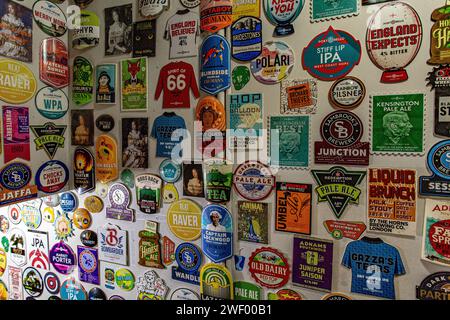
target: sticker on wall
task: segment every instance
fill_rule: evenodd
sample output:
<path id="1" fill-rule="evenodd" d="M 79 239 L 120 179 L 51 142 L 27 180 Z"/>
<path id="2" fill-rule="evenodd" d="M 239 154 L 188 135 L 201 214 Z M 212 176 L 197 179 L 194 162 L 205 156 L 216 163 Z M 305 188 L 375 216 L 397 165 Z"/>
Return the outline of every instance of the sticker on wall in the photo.
<path id="1" fill-rule="evenodd" d="M 87 59 L 81 56 L 76 56 L 73 62 L 73 66 L 72 93 L 72 101 L 78 106 L 83 106 L 88 104 L 93 101 L 94 75 L 94 68 L 91 62 Z"/>
<path id="2" fill-rule="evenodd" d="M 95 170 L 94 157 L 91 152 L 87 149 L 83 147 L 78 147 L 75 149 L 73 162 L 74 170 L 74 186 L 77 191 L 80 195 L 86 193 L 95 189 Z"/>
<path id="3" fill-rule="evenodd" d="M 430 199 L 426 199 L 422 246 L 422 253 L 421 258 L 425 261 L 443 266 L 450 266 L 450 208 L 447 201 L 442 201 Z"/>
<path id="4" fill-rule="evenodd" d="M 395 83 L 405 81 L 409 78 L 405 69 L 414 59 L 419 51 L 421 44 L 423 35 L 422 24 L 418 13 L 409 4 L 398 1 L 383 5 L 378 10 L 371 18 L 366 35 L 366 42 L 368 54 L 373 63 L 379 68 L 384 70 L 380 81 L 383 83 Z"/>
<path id="5" fill-rule="evenodd" d="M 139 57 L 156 57 L 156 20 L 152 20 L 150 21 L 141 21 L 133 23 L 133 34 L 132 55 L 134 58 Z"/>
<path id="6" fill-rule="evenodd" d="M 114 183 L 109 190 L 108 195 L 110 206 L 106 206 L 106 217 L 110 219 L 114 219 L 133 222 L 135 218 L 133 209 L 128 209 L 131 202 L 131 197 L 130 192 L 126 186 L 120 183 Z"/>
<path id="7" fill-rule="evenodd" d="M 111 263 L 123 265 L 128 265 L 128 233 L 126 230 L 122 230 L 119 226 L 108 223 L 104 226 L 98 228 L 98 234 L 100 235 L 99 252 L 99 260 Z"/>
<path id="8" fill-rule="evenodd" d="M 212 1 L 204 0 L 200 0 L 200 30 L 214 33 L 231 25 L 232 23 L 232 0 L 218 0 Z"/>
<path id="9" fill-rule="evenodd" d="M 315 180 L 318 185 L 315 189 L 318 196 L 318 203 L 327 201 L 336 217 L 340 219 L 348 204 L 358 204 L 362 190 L 356 187 L 363 181 L 367 171 L 349 171 L 344 168 L 336 165 L 328 170 L 312 170 L 311 172 Z"/>
<path id="10" fill-rule="evenodd" d="M 200 51 L 200 70 L 199 85 L 201 90 L 211 95 L 215 95 L 225 90 L 230 87 L 231 83 L 230 71 L 231 69 L 231 63 L 230 46 L 227 40 L 221 35 L 214 34 L 207 37 L 202 43 Z"/>
<path id="11" fill-rule="evenodd" d="M 67 212 L 62 212 L 58 211 L 58 215 L 55 219 L 54 223 L 55 233 L 55 237 L 57 240 L 66 241 L 71 237 L 75 235 L 74 234 L 73 222 L 69 217 Z"/>
<path id="12" fill-rule="evenodd" d="M 202 215 L 202 229 L 201 233 L 202 249 L 205 255 L 213 262 L 218 263 L 226 260 L 232 257 L 233 253 L 233 220 L 231 214 L 226 207 L 214 204 L 210 204 L 203 208 Z"/>
<path id="13" fill-rule="evenodd" d="M 121 80 L 122 98 L 121 111 L 147 111 L 147 58 L 138 58 L 136 59 L 130 59 L 121 61 Z"/>
<path id="14" fill-rule="evenodd" d="M 320 133 L 323 140 L 315 143 L 315 164 L 333 164 L 354 165 L 365 166 L 369 165 L 370 147 L 368 142 L 362 142 L 363 133 L 363 123 L 357 115 L 347 110 L 339 110 L 328 114 L 322 121 L 320 128 Z"/>
<path id="15" fill-rule="evenodd" d="M 275 221 L 275 230 L 279 231 L 297 233 L 311 235 L 312 208 L 312 185 L 308 184 L 277 182 L 276 187 L 276 198 Z"/>
<path id="16" fill-rule="evenodd" d="M 239 61 L 250 61 L 259 56 L 262 51 L 262 25 L 261 20 L 253 16 L 242 16 L 231 25 L 231 41 L 232 51 L 231 53 L 233 58 Z"/>
<path id="17" fill-rule="evenodd" d="M 185 301 L 200 300 L 200 299 L 199 295 L 195 292 L 189 289 L 185 288 L 178 288 L 173 291 L 170 297 L 170 300 Z"/>
<path id="18" fill-rule="evenodd" d="M 9 291 L 10 289 L 9 296 L 9 300 L 23 300 L 23 295 L 22 276 L 22 272 L 21 268 L 18 268 L 11 266 L 8 267 Z"/>
<path id="19" fill-rule="evenodd" d="M 254 251 L 249 258 L 248 267 L 253 279 L 262 286 L 273 289 L 280 288 L 288 283 L 290 276 L 290 270 L 288 261 L 281 252 L 276 249 L 267 247 L 262 247 Z"/>
<path id="20" fill-rule="evenodd" d="M 84 287 L 73 277 L 67 279 L 63 282 L 61 286 L 60 295 L 62 300 L 72 300 L 74 301 L 87 300 L 87 293 Z"/>
<path id="21" fill-rule="evenodd" d="M 167 223 L 171 231 L 176 237 L 185 241 L 191 241 L 195 240 L 199 238 L 201 233 L 201 220 L 202 208 L 198 204 L 191 200 L 187 199 L 181 199 L 171 204 L 167 211 L 166 218 L 167 216 Z"/>
<path id="22" fill-rule="evenodd" d="M 31 130 L 35 136 L 34 142 L 36 147 L 36 151 L 44 150 L 50 159 L 53 160 L 55 156 L 58 149 L 65 147 L 65 139 L 64 134 L 66 130 L 67 126 L 65 125 L 57 125 L 51 122 L 48 122 L 43 125 L 38 125 L 30 126 Z"/>
<path id="23" fill-rule="evenodd" d="M 233 283 L 232 276 L 229 270 L 224 266 L 212 263 L 209 263 L 204 265 L 201 269 L 200 274 L 200 290 L 201 300 L 231 300 L 234 298 Z"/>
<path id="24" fill-rule="evenodd" d="M 28 294 L 32 297 L 39 297 L 42 293 L 44 289 L 44 283 L 42 277 L 39 272 L 35 268 L 31 267 L 27 267 L 23 272 L 22 275 L 22 281 L 23 287 Z"/>
<path id="25" fill-rule="evenodd" d="M 329 91 L 328 99 L 331 105 L 336 108 L 349 109 L 353 109 L 359 106 L 363 101 L 365 97 L 366 93 L 366 89 L 364 83 L 359 79 L 355 77 L 348 77 L 350 76 L 339 79 L 332 86 Z"/>
<path id="26" fill-rule="evenodd" d="M 172 269 L 172 279 L 196 285 L 200 285 L 200 274 L 199 270 L 202 263 L 202 254 L 199 248 L 193 244 L 185 242 L 179 245 L 176 250 L 175 254 L 175 258 L 178 265 L 177 267 L 173 266 Z"/>
<path id="27" fill-rule="evenodd" d="M 273 37 L 290 35 L 295 32 L 294 28 L 292 24 L 297 18 L 300 14 L 305 4 L 305 0 L 299 0 L 291 1 L 287 3 L 274 0 L 263 0 L 263 7 L 266 17 L 271 24 L 276 25 L 276 27 L 273 33 Z"/>
<path id="28" fill-rule="evenodd" d="M 38 91 L 35 98 L 35 102 L 36 108 L 41 115 L 46 118 L 52 120 L 56 120 L 64 117 L 67 112 L 69 108 L 69 103 L 68 98 L 64 91 L 47 86 L 43 88 Z"/>
<path id="29" fill-rule="evenodd" d="M 138 11 L 141 17 L 147 19 L 155 19 L 162 14 L 163 11 L 169 9 L 169 0 L 154 1 L 148 0 L 139 0 L 138 7 Z"/>
<path id="30" fill-rule="evenodd" d="M 70 246 L 66 244 L 62 241 L 54 244 L 49 253 L 50 258 L 50 262 L 55 270 L 61 274 L 66 275 L 70 274 L 74 271 L 76 264 L 76 256 L 74 252 Z"/>
<path id="31" fill-rule="evenodd" d="M 146 271 L 141 278 L 140 276 L 136 286 L 138 293 L 137 300 L 165 300 L 167 294 L 169 290 L 165 283 L 164 279 L 160 278 L 155 271 L 151 270 L 152 271 Z"/>
<path id="32" fill-rule="evenodd" d="M 48 237 L 48 233 L 40 231 L 32 230 L 28 230 L 28 260 L 32 267 L 41 269 L 46 270 L 50 270 L 49 250 Z"/>
<path id="33" fill-rule="evenodd" d="M 30 145 L 29 122 L 29 109 L 25 107 L 3 106 L 3 138 L 4 162 L 7 163 L 16 159 L 22 159 L 30 162 Z"/>
<path id="34" fill-rule="evenodd" d="M 26 227 L 33 230 L 38 229 L 42 222 L 42 215 L 40 209 L 42 202 L 41 198 L 36 200 L 34 200 L 26 202 L 22 205 L 21 210 L 21 214 L 22 220 Z"/>
<path id="35" fill-rule="evenodd" d="M 10 231 L 9 236 L 9 242 L 10 246 L 9 251 L 9 258 L 16 266 L 20 267 L 24 266 L 27 262 L 27 245 L 25 232 L 20 229 L 15 228 Z"/>
<path id="36" fill-rule="evenodd" d="M 332 81 L 343 77 L 352 71 L 355 65 L 359 64 L 361 57 L 361 43 L 349 33 L 342 30 L 335 30 L 331 25 L 326 32 L 321 33 L 311 40 L 307 47 L 303 49 L 302 60 L 303 69 L 307 71 L 310 75 L 320 80 L 327 81 Z"/>
<path id="37" fill-rule="evenodd" d="M 20 162 L 14 162 L 7 165 L 0 170 L 0 185 L 2 190 L 0 193 L 0 206 L 11 204 L 37 198 L 38 188 L 34 185 L 29 184 L 31 180 L 32 174 L 31 169 L 26 165 Z"/>
<path id="38" fill-rule="evenodd" d="M 426 95 L 421 93 L 378 95 L 373 95 L 371 98 L 370 114 L 371 118 L 370 122 L 371 136 L 371 151 L 376 154 L 422 155 L 424 151 L 425 130 L 424 125 L 426 110 Z"/>
<path id="39" fill-rule="evenodd" d="M 0 99 L 7 103 L 18 104 L 23 104 L 30 100 L 34 95 L 37 89 L 37 82 L 33 72 L 25 65 L 16 61 L 8 59 L 0 59 Z"/>
<path id="40" fill-rule="evenodd" d="M 281 81 L 281 101 L 280 110 L 281 114 L 312 114 L 316 113 L 317 108 L 318 92 L 317 81 L 312 79 L 301 80 L 299 79 L 286 79 Z"/>
<path id="41" fill-rule="evenodd" d="M 81 23 L 80 27 L 72 30 L 72 46 L 74 49 L 81 50 L 97 46 L 100 40 L 100 20 L 98 16 L 94 12 L 85 10 L 81 10 Z"/>
<path id="42" fill-rule="evenodd" d="M 235 66 L 232 71 L 232 80 L 233 86 L 236 91 L 240 91 L 242 89 L 246 86 L 250 79 L 250 72 L 247 66 Z"/>
<path id="43" fill-rule="evenodd" d="M 450 272 L 437 272 L 430 275 L 423 279 L 419 286 L 416 286 L 416 299 L 421 300 L 435 300 L 448 301 L 448 288 L 450 284 Z"/>
<path id="44" fill-rule="evenodd" d="M 331 19 L 350 17 L 354 16 L 359 15 L 360 5 L 360 0 L 346 0 L 334 2 L 331 2 L 327 0 L 316 0 L 311 2 L 310 8 L 311 10 L 310 14 L 311 22 L 322 22 L 326 20 L 333 20 Z"/>
<path id="45" fill-rule="evenodd" d="M 66 165 L 63 162 L 56 160 L 45 162 L 38 170 L 35 175 L 35 182 L 39 190 L 45 193 L 54 193 L 58 192 L 64 188 L 67 183 L 69 179 L 69 171 Z"/>
<path id="46" fill-rule="evenodd" d="M 445 64 L 450 63 L 450 41 L 447 36 L 448 29 L 448 25 L 450 18 L 449 12 L 450 4 L 447 0 L 445 5 L 436 9 L 432 12 L 431 19 L 434 23 L 431 29 L 430 36 L 431 34 L 430 53 L 431 57 L 427 62 L 430 64 Z"/>
<path id="47" fill-rule="evenodd" d="M 269 153 L 271 166 L 286 168 L 302 168 L 306 169 L 309 165 L 309 158 L 310 152 L 309 147 L 310 125 L 309 116 L 269 116 L 269 129 L 271 133 L 269 144 L 270 148 Z"/>
<path id="48" fill-rule="evenodd" d="M 446 65 L 441 65 L 441 66 L 433 68 L 433 70 L 428 73 L 428 77 L 426 80 L 428 81 L 427 85 L 431 86 L 431 90 L 435 90 L 434 109 L 434 134 L 446 137 L 450 137 L 450 97 L 449 93 L 450 89 L 450 84 L 447 80 L 450 75 L 450 66 Z"/>
<path id="49" fill-rule="evenodd" d="M 249 282 L 241 281 L 235 281 L 233 285 L 234 285 L 234 300 L 238 300 L 253 301 L 261 300 L 261 296 L 262 288 L 259 286 Z"/>
<path id="50" fill-rule="evenodd" d="M 251 201 L 260 201 L 266 199 L 271 194 L 275 184 L 275 177 L 269 167 L 258 161 L 247 161 L 237 167 L 233 176 L 233 186 L 240 196 Z"/>
<path id="51" fill-rule="evenodd" d="M 140 118 L 122 118 L 122 167 L 127 168 L 148 168 L 149 158 L 148 131 L 149 123 L 147 118 L 142 117 Z"/>
<path id="52" fill-rule="evenodd" d="M 118 164 L 117 151 L 118 149 L 116 140 L 112 137 L 107 135 L 99 135 L 96 140 L 96 167 L 95 165 L 96 175 L 97 179 L 102 183 L 107 183 L 113 181 L 117 179 L 119 175 L 118 170 Z"/>
<path id="53" fill-rule="evenodd" d="M 133 171 L 129 169 L 124 169 L 121 173 L 120 178 L 121 182 L 123 182 L 127 187 L 131 189 L 135 187 L 134 183 L 135 177 Z"/>
<path id="54" fill-rule="evenodd" d="M 323 222 L 323 224 L 326 230 L 334 239 L 339 240 L 346 238 L 354 240 L 358 240 L 366 229 L 366 225 L 362 222 L 353 222 L 343 221 L 331 220 L 327 220 Z"/>
<path id="55" fill-rule="evenodd" d="M 136 176 L 135 180 L 136 192 L 136 201 L 141 211 L 148 214 L 152 214 L 156 213 L 159 209 L 161 204 L 161 198 L 162 180 L 159 176 L 152 174 L 143 174 Z"/>
<path id="56" fill-rule="evenodd" d="M 280 41 L 270 41 L 264 43 L 261 55 L 259 56 L 251 62 L 250 69 L 255 79 L 261 83 L 269 85 L 278 83 L 289 76 L 295 64 L 295 58 L 294 53 L 290 46 L 284 42 Z"/>
<path id="57" fill-rule="evenodd" d="M 42 41 L 40 49 L 40 59 L 39 70 L 40 80 L 46 84 L 54 88 L 65 88 L 69 83 L 69 57 L 68 50 L 65 43 L 61 40 L 57 38 L 47 38 Z"/>
<path id="58" fill-rule="evenodd" d="M 264 203 L 249 201 L 238 201 L 238 233 L 237 231 L 238 240 L 247 242 L 268 244 L 268 204 Z"/>
<path id="59" fill-rule="evenodd" d="M 71 192 L 65 192 L 60 195 L 61 200 L 60 205 L 62 210 L 65 212 L 73 212 L 78 206 L 78 201 L 76 196 Z"/>
<path id="60" fill-rule="evenodd" d="M 55 37 L 61 37 L 66 33 L 67 29 L 67 20 L 63 12 L 59 6 L 49 1 L 36 1 L 33 6 L 33 14 L 34 20 L 41 30 L 48 35 Z"/>
<path id="61" fill-rule="evenodd" d="M 333 242 L 326 240 L 308 237 L 295 236 L 293 247 L 292 280 L 294 285 L 316 290 L 331 291 L 332 287 L 333 252 Z M 304 272 L 304 270 L 308 270 L 308 272 Z"/>
<path id="62" fill-rule="evenodd" d="M 231 197 L 231 190 L 233 182 L 233 164 L 224 160 L 206 160 L 203 164 L 203 168 L 205 187 L 205 199 L 210 202 L 215 203 L 225 203 L 230 201 Z"/>
<path id="63" fill-rule="evenodd" d="M 91 284 L 100 285 L 99 263 L 98 254 L 98 250 L 92 248 L 77 246 L 78 258 L 78 277 L 80 281 L 86 282 Z"/>
<path id="64" fill-rule="evenodd" d="M 367 220 L 368 224 L 368 231 L 396 235 L 416 236 L 416 199 L 417 195 L 416 188 L 416 170 L 404 169 L 369 168 L 367 185 L 368 195 L 367 201 L 368 203 Z"/>
<path id="65" fill-rule="evenodd" d="M 117 84 L 117 64 L 100 64 L 95 67 L 96 77 L 96 91 L 95 104 L 116 104 Z"/>
<path id="66" fill-rule="evenodd" d="M 252 94 L 232 94 L 228 95 L 227 106 L 228 126 L 230 130 L 227 136 L 229 148 L 242 149 L 262 149 L 263 141 L 262 135 L 264 111 L 263 108 L 263 95 L 260 93 L 254 93 Z"/>

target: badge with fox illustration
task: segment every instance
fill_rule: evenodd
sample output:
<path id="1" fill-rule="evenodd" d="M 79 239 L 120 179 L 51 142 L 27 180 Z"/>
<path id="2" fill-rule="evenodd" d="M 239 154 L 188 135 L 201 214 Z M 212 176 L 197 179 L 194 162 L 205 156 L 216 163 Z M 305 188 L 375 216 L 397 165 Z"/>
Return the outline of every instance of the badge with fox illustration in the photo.
<path id="1" fill-rule="evenodd" d="M 146 58 L 139 58 L 137 59 L 133 59 L 123 60 L 121 63 L 121 73 L 122 95 L 122 102 L 121 111 L 147 111 L 147 62 Z"/>

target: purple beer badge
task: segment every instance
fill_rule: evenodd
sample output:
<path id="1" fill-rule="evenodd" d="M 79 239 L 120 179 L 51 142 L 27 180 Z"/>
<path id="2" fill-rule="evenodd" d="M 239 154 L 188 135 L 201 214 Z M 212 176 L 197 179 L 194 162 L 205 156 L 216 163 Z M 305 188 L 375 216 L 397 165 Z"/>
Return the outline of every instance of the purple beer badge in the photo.
<path id="1" fill-rule="evenodd" d="M 111 206 L 106 207 L 106 217 L 112 219 L 122 220 L 127 221 L 134 221 L 134 210 L 128 208 L 130 201 L 130 193 L 127 187 L 123 184 L 119 183 L 114 183 L 111 187 L 109 191 L 109 195 L 108 195 Z"/>
<path id="2" fill-rule="evenodd" d="M 79 277 L 80 281 L 86 282 L 91 284 L 100 285 L 99 267 L 98 250 L 93 248 L 79 246 L 77 247 L 78 255 L 78 267 Z"/>
<path id="3" fill-rule="evenodd" d="M 316 290 L 327 291 L 332 291 L 332 274 L 333 252 L 333 241 L 325 240 L 303 236 L 295 236 L 294 239 L 293 255 L 292 274 L 292 281 L 294 285 Z"/>
<path id="4" fill-rule="evenodd" d="M 51 248 L 50 253 L 50 261 L 52 265 L 56 271 L 62 274 L 67 275 L 72 273 L 75 267 L 76 259 L 75 253 L 73 251 L 70 246 L 61 241 L 57 243 Z"/>
<path id="5" fill-rule="evenodd" d="M 321 127 L 321 136 L 324 141 L 315 142 L 315 164 L 333 164 L 356 165 L 364 166 L 369 165 L 369 143 L 360 141 L 363 135 L 363 124 L 359 117 L 353 113 L 345 110 L 339 110 L 327 115 L 322 122 Z"/>
<path id="6" fill-rule="evenodd" d="M 24 107 L 3 106 L 3 133 L 4 155 L 4 161 L 7 163 L 18 158 L 28 161 L 30 161 L 30 146 L 29 123 L 29 112 L 28 108 Z"/>

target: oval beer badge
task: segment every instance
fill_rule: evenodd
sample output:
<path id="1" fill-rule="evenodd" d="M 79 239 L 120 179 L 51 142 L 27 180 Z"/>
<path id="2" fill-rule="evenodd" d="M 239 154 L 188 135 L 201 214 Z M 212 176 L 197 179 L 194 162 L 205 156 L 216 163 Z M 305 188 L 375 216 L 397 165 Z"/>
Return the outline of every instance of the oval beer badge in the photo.
<path id="1" fill-rule="evenodd" d="M 31 179 L 32 175 L 30 168 L 24 164 L 19 162 L 15 162 L 9 164 L 0 171 L 0 183 L 3 188 L 10 190 L 19 190 L 27 186 Z"/>
<path id="2" fill-rule="evenodd" d="M 259 56 L 262 51 L 262 24 L 260 19 L 250 16 L 244 16 L 234 22 L 231 27 L 231 35 L 232 57 L 239 61 L 250 61 Z"/>
<path id="3" fill-rule="evenodd" d="M 37 89 L 37 81 L 32 71 L 25 65 L 16 61 L 8 59 L 0 59 L 0 99 L 7 103 L 17 104 L 17 105 L 25 103 L 33 97 Z"/>
<path id="4" fill-rule="evenodd" d="M 244 198 L 251 201 L 260 201 L 266 199 L 271 193 L 275 185 L 275 178 L 269 167 L 257 161 L 247 161 L 236 168 L 233 179 L 233 185 L 238 194 Z"/>
<path id="5" fill-rule="evenodd" d="M 64 92 L 59 89 L 55 89 L 49 86 L 47 86 L 39 90 L 36 95 L 35 100 L 35 104 L 38 111 L 42 116 L 48 119 L 54 120 L 62 118 L 67 112 L 69 108 L 69 103 L 68 98 Z"/>
<path id="6" fill-rule="evenodd" d="M 72 101 L 78 106 L 83 106 L 93 102 L 94 88 L 94 68 L 91 62 L 87 59 L 81 56 L 76 56 L 73 62 L 72 95 Z"/>
<path id="7" fill-rule="evenodd" d="M 289 263 L 282 253 L 275 249 L 267 247 L 256 249 L 250 256 L 248 264 L 249 271 L 256 282 L 265 287 L 273 289 L 280 288 L 288 283 L 290 276 L 290 272 Z"/>
<path id="8" fill-rule="evenodd" d="M 265 43 L 264 42 L 261 55 L 251 62 L 250 68 L 253 75 L 256 80 L 264 84 L 275 84 L 280 82 L 288 76 L 294 67 L 295 61 L 295 57 L 293 51 L 286 43 L 279 41 L 270 41 Z"/>
<path id="9" fill-rule="evenodd" d="M 57 38 L 47 38 L 42 41 L 40 51 L 40 61 L 39 68 L 40 80 L 46 84 L 55 88 L 65 88 L 69 83 L 69 54 L 65 43 L 61 40 Z"/>
<path id="10" fill-rule="evenodd" d="M 57 160 L 53 160 L 45 163 L 40 167 L 36 173 L 35 178 L 35 182 L 39 190 L 45 193 L 55 193 L 63 189 L 68 181 L 69 177 L 69 173 L 68 169 L 64 163 Z"/>
<path id="11" fill-rule="evenodd" d="M 448 197 L 450 193 L 450 140 L 444 140 L 437 143 L 429 150 L 427 158 L 427 164 L 433 175 L 431 176 L 421 176 L 419 179 L 419 194 L 422 195 L 440 197 Z"/>
<path id="12" fill-rule="evenodd" d="M 51 36 L 56 37 L 61 37 L 66 33 L 67 29 L 67 21 L 63 11 L 55 4 L 49 1 L 37 1 L 33 6 L 33 14 L 34 20 L 41 30 L 45 33 Z"/>
<path id="13" fill-rule="evenodd" d="M 172 233 L 177 237 L 185 241 L 192 241 L 198 239 L 201 233 L 201 220 L 202 210 L 200 206 L 192 200 L 186 199 L 181 199 L 171 204 L 167 212 L 167 223 Z"/>
<path id="14" fill-rule="evenodd" d="M 115 125 L 115 121 L 113 117 L 111 115 L 107 114 L 103 114 L 98 117 L 95 122 L 97 129 L 98 129 L 103 132 L 109 132 L 114 129 Z"/>
<path id="15" fill-rule="evenodd" d="M 73 272 L 76 264 L 76 257 L 74 252 L 69 245 L 65 244 L 62 240 L 53 246 L 49 252 L 50 256 L 50 262 L 55 270 L 63 275 L 67 275 Z"/>
<path id="16" fill-rule="evenodd" d="M 365 86 L 361 80 L 357 78 L 353 77 L 346 77 L 336 81 L 330 89 L 329 94 L 329 101 L 332 106 L 336 108 L 351 109 L 358 107 L 362 103 L 364 99 L 366 94 L 366 90 Z"/>

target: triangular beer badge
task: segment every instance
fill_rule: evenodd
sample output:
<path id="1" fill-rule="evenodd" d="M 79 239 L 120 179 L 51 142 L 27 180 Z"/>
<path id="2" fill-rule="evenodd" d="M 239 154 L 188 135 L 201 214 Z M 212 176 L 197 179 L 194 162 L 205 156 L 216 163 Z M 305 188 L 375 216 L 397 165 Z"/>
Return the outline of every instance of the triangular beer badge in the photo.
<path id="1" fill-rule="evenodd" d="M 57 125 L 53 123 L 48 122 L 43 125 L 39 126 L 31 126 L 32 131 L 36 137 L 34 141 L 36 146 L 36 152 L 43 149 L 47 154 L 52 161 L 59 147 L 64 148 L 64 144 L 65 140 L 64 136 L 67 126 L 63 125 Z"/>
<path id="2" fill-rule="evenodd" d="M 352 203 L 357 204 L 361 193 L 360 189 L 355 187 L 361 183 L 366 174 L 366 171 L 347 171 L 344 167 L 336 166 L 326 170 L 312 170 L 312 175 L 319 186 L 315 189 L 318 196 L 318 203 L 327 201 L 338 219 L 341 217 L 348 203 Z"/>

